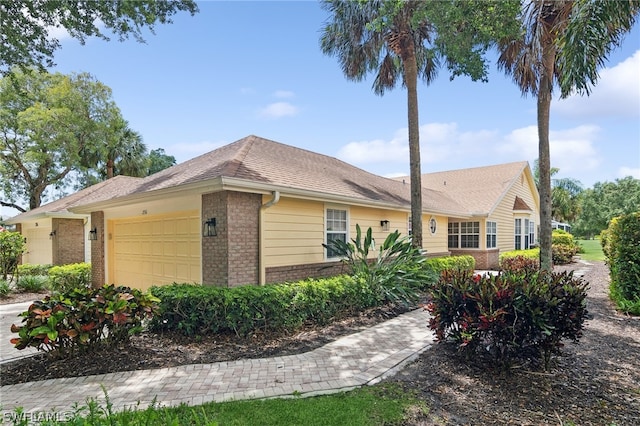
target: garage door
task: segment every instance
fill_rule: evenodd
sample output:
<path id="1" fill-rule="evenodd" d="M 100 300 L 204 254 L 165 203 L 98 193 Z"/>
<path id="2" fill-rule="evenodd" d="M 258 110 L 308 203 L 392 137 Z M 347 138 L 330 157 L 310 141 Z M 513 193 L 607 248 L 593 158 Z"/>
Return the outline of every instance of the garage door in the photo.
<path id="1" fill-rule="evenodd" d="M 147 216 L 109 221 L 109 253 L 114 254 L 110 257 L 109 270 L 109 281 L 119 285 L 125 285 L 146 290 L 151 286 L 177 282 L 184 283 L 201 282 L 201 257 L 200 222 L 199 212 L 195 210 L 165 215 Z"/>
<path id="2" fill-rule="evenodd" d="M 24 234 L 27 241 L 26 250 L 21 261 L 26 264 L 52 264 L 52 242 L 50 239 L 49 234 L 51 230 L 50 226 L 46 227 L 41 226 L 39 227 L 26 229 Z"/>

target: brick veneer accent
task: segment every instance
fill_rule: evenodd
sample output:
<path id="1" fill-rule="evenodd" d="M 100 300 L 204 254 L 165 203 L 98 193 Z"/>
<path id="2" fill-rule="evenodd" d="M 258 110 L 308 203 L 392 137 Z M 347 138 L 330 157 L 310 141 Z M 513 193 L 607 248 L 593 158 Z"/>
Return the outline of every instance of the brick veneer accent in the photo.
<path id="1" fill-rule="evenodd" d="M 55 235 L 52 239 L 52 265 L 63 265 L 84 262 L 85 241 L 84 236 L 84 223 L 83 219 L 52 218 L 52 231 L 55 231 Z"/>
<path id="2" fill-rule="evenodd" d="M 499 257 L 499 249 L 495 249 L 483 250 L 451 250 L 451 255 L 470 255 L 475 258 L 476 264 L 476 269 L 487 270 L 493 270 L 498 269 Z"/>
<path id="3" fill-rule="evenodd" d="M 105 284 L 105 260 L 104 237 L 105 233 L 104 226 L 104 211 L 91 212 L 91 222 L 90 229 L 97 228 L 97 240 L 90 241 L 91 245 L 92 282 L 92 286 L 97 288 Z"/>
<path id="4" fill-rule="evenodd" d="M 22 225 L 21 223 L 17 223 L 15 226 L 15 232 L 21 233 L 22 235 Z M 21 254 L 18 261 L 19 264 L 22 264 L 23 262 L 23 257 Z M 23 236 L 24 238 L 24 235 Z"/>
<path id="5" fill-rule="evenodd" d="M 262 195 L 229 191 L 224 191 L 216 193 L 202 195 L 202 220 L 205 221 L 210 218 L 216 218 L 216 236 L 202 238 L 202 277 L 204 285 L 236 286 L 246 284 L 257 284 L 259 280 L 259 213 L 262 200 Z"/>
<path id="6" fill-rule="evenodd" d="M 348 272 L 348 267 L 341 262 L 326 262 L 322 263 L 318 263 L 298 265 L 284 266 L 266 268 L 266 283 L 279 283 L 302 280 L 308 278 L 321 278 L 334 276 Z"/>

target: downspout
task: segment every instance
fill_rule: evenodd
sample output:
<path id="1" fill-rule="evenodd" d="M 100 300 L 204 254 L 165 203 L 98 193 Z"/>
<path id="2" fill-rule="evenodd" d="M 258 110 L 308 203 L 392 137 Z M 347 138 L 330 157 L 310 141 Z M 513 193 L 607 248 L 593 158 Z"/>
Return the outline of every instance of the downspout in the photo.
<path id="1" fill-rule="evenodd" d="M 265 221 L 264 216 L 264 211 L 269 208 L 278 203 L 280 199 L 280 191 L 272 191 L 273 198 L 267 202 L 261 205 L 260 210 L 259 237 L 259 284 L 264 285 L 266 281 L 265 252 L 265 232 L 264 225 Z"/>

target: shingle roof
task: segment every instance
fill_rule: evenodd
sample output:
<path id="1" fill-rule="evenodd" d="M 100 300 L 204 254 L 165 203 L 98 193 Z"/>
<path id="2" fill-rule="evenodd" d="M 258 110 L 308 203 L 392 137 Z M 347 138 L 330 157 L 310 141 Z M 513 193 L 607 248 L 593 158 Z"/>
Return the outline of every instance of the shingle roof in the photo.
<path id="1" fill-rule="evenodd" d="M 195 158 L 159 172 L 144 179 L 132 194 L 142 193 L 176 187 L 201 182 L 220 177 L 239 179 L 249 182 L 256 182 L 274 186 L 350 198 L 355 200 L 381 202 L 409 208 L 410 204 L 410 186 L 401 182 L 372 174 L 335 158 L 269 140 L 252 135 Z M 464 209 L 455 201 L 438 191 L 423 190 L 423 209 L 431 211 L 449 211 L 460 212 Z"/>
<path id="2" fill-rule="evenodd" d="M 470 214 L 487 215 L 494 209 L 508 190 L 529 164 L 525 161 L 503 164 L 431 173 L 422 175 L 422 186 L 429 189 L 442 192 L 465 207 L 466 211 Z"/>
<path id="3" fill-rule="evenodd" d="M 128 176 L 117 176 L 113 178 L 96 184 L 72 194 L 15 216 L 7 220 L 6 223 L 20 223 L 40 217 L 70 214 L 69 209 L 73 207 L 92 202 L 102 201 L 118 197 L 131 192 L 142 179 Z"/>

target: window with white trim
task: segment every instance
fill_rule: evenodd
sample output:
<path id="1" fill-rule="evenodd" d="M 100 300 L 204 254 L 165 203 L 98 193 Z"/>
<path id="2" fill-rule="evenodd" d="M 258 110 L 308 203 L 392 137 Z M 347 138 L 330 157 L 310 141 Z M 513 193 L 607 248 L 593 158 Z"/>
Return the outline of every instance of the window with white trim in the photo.
<path id="1" fill-rule="evenodd" d="M 448 225 L 448 248 L 479 248 L 480 238 L 480 222 L 450 222 Z"/>
<path id="2" fill-rule="evenodd" d="M 497 222 L 491 221 L 486 221 L 486 248 L 497 248 Z"/>
<path id="3" fill-rule="evenodd" d="M 516 217 L 515 222 L 515 229 L 514 233 L 515 237 L 514 246 L 515 244 L 515 250 L 521 250 L 522 248 L 522 219 Z"/>
<path id="4" fill-rule="evenodd" d="M 347 220 L 347 210 L 336 209 L 332 208 L 326 208 L 326 224 L 325 241 L 327 245 L 336 240 L 347 242 L 347 231 L 348 227 Z M 334 258 L 339 256 L 334 251 L 329 248 L 327 248 L 326 254 L 327 258 Z"/>
<path id="5" fill-rule="evenodd" d="M 533 221 L 530 221 L 529 224 L 529 239 L 530 245 L 536 244 L 535 243 L 535 225 Z"/>
<path id="6" fill-rule="evenodd" d="M 529 225 L 530 222 L 529 219 L 524 219 L 524 226 L 523 230 L 524 238 L 524 248 L 525 250 L 530 248 L 530 244 Z"/>

